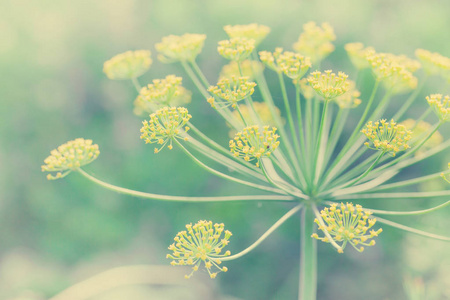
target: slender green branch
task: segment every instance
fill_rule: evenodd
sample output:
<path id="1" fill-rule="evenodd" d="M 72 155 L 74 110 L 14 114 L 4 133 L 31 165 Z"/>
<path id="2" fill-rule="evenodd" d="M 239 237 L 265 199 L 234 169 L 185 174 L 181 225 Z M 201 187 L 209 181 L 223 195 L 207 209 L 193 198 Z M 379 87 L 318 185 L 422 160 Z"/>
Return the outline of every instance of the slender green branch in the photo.
<path id="1" fill-rule="evenodd" d="M 311 207 L 305 207 L 302 213 L 301 238 L 300 268 L 299 289 L 299 300 L 316 300 L 317 282 L 317 240 L 311 237 L 314 232 L 314 219 L 315 215 Z"/>
<path id="2" fill-rule="evenodd" d="M 276 189 L 269 187 L 257 184 L 243 180 L 227 175 L 216 170 L 208 166 L 202 162 L 191 153 L 176 139 L 173 139 L 176 143 L 189 157 L 193 159 L 195 163 L 204 169 L 211 173 L 215 175 L 231 181 L 262 190 L 268 191 L 280 194 L 288 194 L 282 190 Z"/>
<path id="3" fill-rule="evenodd" d="M 392 119 L 397 120 L 399 120 L 407 110 L 412 104 L 419 94 L 428 78 L 428 76 L 426 76 L 419 86 L 420 87 L 417 87 L 407 100 L 406 100 L 402 106 L 398 111 L 392 118 Z"/>
<path id="4" fill-rule="evenodd" d="M 284 215 L 275 223 L 260 237 L 251 245 L 244 250 L 238 253 L 228 257 L 225 257 L 221 258 L 221 261 L 227 261 L 236 259 L 241 257 L 245 255 L 250 252 L 258 246 L 272 233 L 285 222 L 299 211 L 300 211 L 303 206 L 302 204 L 296 206 L 290 210 Z"/>
<path id="5" fill-rule="evenodd" d="M 438 172 L 430 175 L 414 178 L 415 179 L 406 180 L 394 183 L 383 185 L 373 188 L 372 191 L 376 191 L 389 189 L 407 186 L 410 185 L 415 184 L 433 179 L 440 177 L 442 173 L 446 174 L 450 174 L 450 170 L 448 170 L 444 172 Z"/>
<path id="6" fill-rule="evenodd" d="M 448 241 L 450 241 L 449 237 L 442 236 L 430 233 L 413 228 L 400 224 L 378 217 L 377 216 L 376 220 L 381 223 L 406 231 L 417 234 L 423 236 L 439 240 Z"/>
<path id="7" fill-rule="evenodd" d="M 198 77 L 199 77 L 205 87 L 211 86 L 204 74 L 199 67 L 195 60 L 194 60 L 190 62 L 192 63 L 191 64 Z"/>
<path id="8" fill-rule="evenodd" d="M 141 192 L 129 189 L 116 186 L 102 181 L 90 175 L 80 168 L 76 170 L 85 177 L 91 181 L 105 188 L 119 193 L 142 198 L 157 200 L 169 201 L 182 202 L 190 202 L 194 203 L 199 202 L 210 202 L 233 201 L 291 201 L 296 199 L 290 196 L 264 195 L 238 196 L 207 197 L 195 197 L 173 196 L 156 194 Z"/>
<path id="9" fill-rule="evenodd" d="M 139 93 L 142 88 L 137 78 L 135 77 L 134 76 L 131 80 L 133 84 L 133 85 L 137 91 Z"/>
<path id="10" fill-rule="evenodd" d="M 445 191 L 423 192 L 410 192 L 388 193 L 373 193 L 365 194 L 345 195 L 336 197 L 334 198 L 339 200 L 344 199 L 383 199 L 406 198 L 430 198 L 435 197 L 450 196 L 450 190 Z"/>
<path id="11" fill-rule="evenodd" d="M 323 108 L 320 124 L 318 133 L 317 137 L 317 141 L 313 151 L 314 151 L 314 158 L 312 161 L 312 170 L 311 183 L 317 177 L 315 177 L 317 170 L 316 171 L 317 162 L 319 155 L 319 151 L 321 143 L 323 137 L 322 135 L 325 122 L 327 113 L 327 109 L 330 101 L 325 99 L 325 102 Z M 313 188 L 312 185 L 311 188 Z"/>
<path id="12" fill-rule="evenodd" d="M 325 235 L 328 239 L 331 245 L 337 249 L 339 251 L 343 251 L 342 247 L 338 245 L 329 233 L 326 228 L 327 228 L 320 213 L 315 204 L 311 205 L 315 215 L 315 216 L 323 230 L 322 230 Z"/>
<path id="13" fill-rule="evenodd" d="M 439 205 L 428 209 L 413 211 L 402 211 L 404 212 L 398 211 L 389 211 L 373 209 L 367 208 L 363 209 L 368 210 L 378 215 L 380 214 L 385 215 L 420 215 L 436 211 L 449 205 L 450 204 L 450 200 Z"/>
<path id="14" fill-rule="evenodd" d="M 300 89 L 298 84 L 295 85 L 296 91 L 296 103 L 297 117 L 299 134 L 299 138 L 301 149 L 302 152 L 306 154 L 305 137 L 303 125 L 302 111 L 300 97 Z M 298 158 L 301 159 L 302 156 Z"/>

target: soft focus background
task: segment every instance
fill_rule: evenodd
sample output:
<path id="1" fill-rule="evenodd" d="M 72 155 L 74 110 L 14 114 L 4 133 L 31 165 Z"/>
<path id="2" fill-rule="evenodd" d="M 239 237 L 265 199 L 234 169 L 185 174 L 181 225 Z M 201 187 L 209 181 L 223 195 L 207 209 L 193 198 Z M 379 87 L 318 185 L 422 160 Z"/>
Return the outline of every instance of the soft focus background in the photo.
<path id="1" fill-rule="evenodd" d="M 227 127 L 198 93 L 179 65 L 165 65 L 155 60 L 154 44 L 167 34 L 206 33 L 208 38 L 198 61 L 211 82 L 215 82 L 220 68 L 225 62 L 216 52 L 217 41 L 227 38 L 222 26 L 255 22 L 271 26 L 272 32 L 259 48 L 273 50 L 276 45 L 290 49 L 307 21 L 330 22 L 337 36 L 336 50 L 322 65 L 354 74 L 342 45 L 348 42 L 360 41 L 381 51 L 413 56 L 415 48 L 424 48 L 450 57 L 450 2 L 433 0 L 362 1 L 358 0 L 329 1 L 191 0 L 78 0 L 0 0 L 0 299 L 46 299 L 76 283 L 116 267 L 126 278 L 134 269 L 126 266 L 143 265 L 147 276 L 138 276 L 142 284 L 109 290 L 95 299 L 297 299 L 299 251 L 299 218 L 292 218 L 252 253 L 236 261 L 227 262 L 229 272 L 212 281 L 200 270 L 187 284 L 182 278 L 184 271 L 169 266 L 165 255 L 174 235 L 188 223 L 203 219 L 224 222 L 233 235 L 229 249 L 234 253 L 244 249 L 286 212 L 287 206 L 269 203 L 233 204 L 179 204 L 144 200 L 116 194 L 94 185 L 75 173 L 62 180 L 48 182 L 39 167 L 50 150 L 67 141 L 79 137 L 90 138 L 100 145 L 101 155 L 86 170 L 107 182 L 138 190 L 177 195 L 226 195 L 255 192 L 211 176 L 195 165 L 176 149 L 153 155 L 153 149 L 138 139 L 141 119 L 132 114 L 132 104 L 136 94 L 130 82 L 109 81 L 102 72 L 103 62 L 118 53 L 135 49 L 151 49 L 154 62 L 149 72 L 140 79 L 142 83 L 171 74 L 183 76 L 185 86 L 194 92 L 193 101 L 188 107 L 193 117 L 193 123 L 222 144 L 227 145 Z M 449 244 L 407 234 L 385 226 L 377 246 L 360 254 L 350 249 L 340 256 L 327 244 L 319 244 L 319 278 L 318 299 L 406 299 L 403 281 L 422 285 L 437 299 L 450 299 Z M 400 222 L 441 234 L 449 234 L 448 209 L 420 217 L 394 219 Z M 444 200 L 405 200 L 367 202 L 367 206 L 404 210 L 425 208 Z M 423 97 L 430 93 L 449 93 L 449 86 L 438 78 L 432 78 L 408 114 L 416 118 L 427 107 Z M 448 152 L 408 170 L 410 174 L 428 174 L 443 170 L 450 159 Z M 438 180 L 421 186 L 422 190 L 445 189 L 443 182 Z M 395 97 L 398 107 L 406 96 Z M 440 132 L 449 138 L 448 125 Z M 278 87 L 274 84 L 275 98 L 279 100 Z M 363 89 L 363 101 L 370 91 Z M 115 277 L 108 273 L 105 282 Z"/>

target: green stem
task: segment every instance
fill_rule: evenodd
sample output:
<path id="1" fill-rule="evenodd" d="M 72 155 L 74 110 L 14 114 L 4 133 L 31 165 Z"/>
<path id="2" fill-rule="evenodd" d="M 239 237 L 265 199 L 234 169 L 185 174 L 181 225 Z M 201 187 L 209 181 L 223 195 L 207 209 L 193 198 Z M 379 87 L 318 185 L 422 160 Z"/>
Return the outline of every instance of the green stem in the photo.
<path id="1" fill-rule="evenodd" d="M 438 210 L 447 206 L 450 204 L 450 200 L 446 202 L 434 207 L 427 209 L 415 211 L 406 211 L 402 212 L 398 211 L 388 211 L 365 208 L 364 209 L 372 212 L 377 215 L 381 214 L 386 215 L 420 215 L 432 212 Z"/>
<path id="2" fill-rule="evenodd" d="M 398 111 L 392 118 L 392 119 L 397 120 L 399 120 L 410 106 L 411 106 L 414 101 L 415 100 L 422 89 L 424 85 L 427 80 L 428 76 L 427 75 L 421 83 L 419 87 L 417 87 L 407 100 L 406 100 L 402 106 Z"/>
<path id="3" fill-rule="evenodd" d="M 296 104 L 298 124 L 299 136 L 301 148 L 304 154 L 305 152 L 306 154 L 305 137 L 303 126 L 302 111 L 301 107 L 300 94 L 300 89 L 298 85 L 296 85 Z"/>
<path id="4" fill-rule="evenodd" d="M 338 196 L 334 198 L 338 200 L 347 199 L 380 199 L 409 198 L 430 198 L 435 197 L 450 196 L 450 190 L 445 191 L 423 192 L 416 192 L 382 193 L 376 193 L 362 194 L 348 195 Z"/>
<path id="5" fill-rule="evenodd" d="M 311 237 L 314 232 L 314 221 L 315 215 L 311 207 L 304 207 L 302 214 L 301 237 L 300 269 L 299 296 L 299 300 L 316 300 L 317 282 L 317 240 Z"/>
<path id="6" fill-rule="evenodd" d="M 303 205 L 301 204 L 296 206 L 290 210 L 284 215 L 275 223 L 259 238 L 251 245 L 244 250 L 234 255 L 227 257 L 225 257 L 221 258 L 221 261 L 227 261 L 236 259 L 241 257 L 245 255 L 250 252 L 258 246 L 272 233 L 285 222 L 291 217 L 297 213 L 301 209 Z"/>
<path id="7" fill-rule="evenodd" d="M 381 223 L 406 231 L 417 234 L 423 236 L 439 240 L 448 241 L 450 241 L 450 238 L 448 237 L 438 235 L 415 229 L 404 225 L 400 224 L 378 217 L 377 216 L 376 220 Z"/>
<path id="8" fill-rule="evenodd" d="M 135 77 L 131 79 L 131 80 L 133 84 L 133 85 L 137 91 L 139 93 L 142 88 L 137 78 Z"/>
<path id="9" fill-rule="evenodd" d="M 156 194 L 141 192 L 137 191 L 116 186 L 102 181 L 90 175 L 80 168 L 76 170 L 85 177 L 91 181 L 105 188 L 115 192 L 132 196 L 149 199 L 158 200 L 168 201 L 183 202 L 190 202 L 194 203 L 201 202 L 210 202 L 233 201 L 291 201 L 296 199 L 290 196 L 262 195 L 238 196 L 209 197 L 195 197 L 173 196 Z"/>
<path id="10" fill-rule="evenodd" d="M 384 185 L 379 186 L 372 189 L 370 190 L 372 191 L 376 191 L 389 189 L 407 186 L 410 185 L 415 184 L 437 178 L 441 176 L 441 174 L 446 174 L 450 173 L 450 169 L 449 171 L 435 173 L 430 175 L 420 177 L 412 179 Z"/>
<path id="11" fill-rule="evenodd" d="M 205 87 L 211 86 L 210 85 L 210 84 L 199 67 L 195 60 L 191 61 L 191 63 L 194 70 L 197 74 L 197 75 L 200 79 Z"/>
<path id="12" fill-rule="evenodd" d="M 315 175 L 317 171 L 316 168 L 319 152 L 320 145 L 322 138 L 322 133 L 326 117 L 329 102 L 326 98 L 325 101 L 323 108 L 319 129 L 317 137 L 317 142 L 313 151 L 314 151 L 314 158 L 312 161 L 311 169 L 312 171 L 312 175 L 310 179 L 311 180 L 311 184 L 310 188 L 312 189 L 314 188 L 312 185 L 314 178 L 315 180 Z"/>
<path id="13" fill-rule="evenodd" d="M 208 166 L 202 162 L 198 159 L 191 153 L 176 139 L 173 139 L 176 143 L 189 157 L 193 159 L 195 163 L 207 171 L 215 175 L 231 181 L 239 183 L 244 185 L 262 190 L 268 191 L 280 194 L 286 194 L 284 191 L 270 187 L 265 186 L 257 184 L 243 180 L 227 175 L 216 170 Z"/>

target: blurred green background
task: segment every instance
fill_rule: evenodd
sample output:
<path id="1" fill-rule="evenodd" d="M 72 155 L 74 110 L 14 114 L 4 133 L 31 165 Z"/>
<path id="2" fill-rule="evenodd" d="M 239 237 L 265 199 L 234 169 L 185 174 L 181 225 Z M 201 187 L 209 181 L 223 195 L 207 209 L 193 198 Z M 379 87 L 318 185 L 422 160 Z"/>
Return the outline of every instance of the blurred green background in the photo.
<path id="1" fill-rule="evenodd" d="M 111 268 L 140 264 L 160 266 L 153 271 L 177 283 L 157 284 L 149 279 L 148 284 L 117 289 L 96 299 L 297 299 L 299 251 L 299 218 L 292 218 L 252 253 L 236 261 L 228 262 L 229 272 L 212 281 L 199 271 L 188 286 L 177 269 L 169 266 L 165 255 L 174 235 L 188 223 L 203 219 L 224 222 L 233 235 L 230 247 L 234 254 L 248 246 L 288 209 L 284 205 L 265 203 L 235 204 L 179 204 L 144 200 L 116 194 L 93 185 L 75 173 L 62 180 L 48 182 L 40 170 L 43 159 L 58 145 L 78 137 L 90 138 L 99 145 L 102 155 L 86 170 L 107 182 L 138 190 L 187 196 L 224 195 L 255 192 L 207 174 L 176 149 L 153 155 L 153 148 L 139 140 L 140 119 L 131 113 L 135 92 L 130 82 L 109 81 L 102 72 L 103 62 L 118 53 L 136 49 L 151 49 L 154 62 L 150 71 L 139 80 L 143 83 L 172 74 L 184 76 L 184 85 L 195 93 L 189 108 L 195 125 L 222 144 L 227 146 L 227 127 L 195 89 L 178 64 L 166 65 L 156 61 L 154 44 L 167 34 L 204 33 L 209 37 L 197 61 L 211 82 L 215 82 L 224 60 L 216 53 L 217 42 L 226 38 L 222 26 L 255 22 L 272 27 L 272 32 L 259 48 L 271 50 L 277 45 L 290 49 L 307 21 L 330 22 L 337 36 L 336 50 L 322 65 L 354 74 L 343 48 L 344 43 L 359 41 L 380 51 L 413 56 L 415 48 L 422 48 L 450 56 L 450 2 L 433 0 L 364 1 L 356 0 L 331 1 L 257 0 L 198 1 L 188 0 L 78 0 L 1 0 L 0 5 L 0 215 L 0 299 L 45 299 L 74 284 Z M 426 287 L 440 299 L 450 299 L 449 245 L 386 228 L 375 246 L 360 255 L 351 249 L 341 256 L 326 244 L 319 244 L 319 278 L 318 299 L 407 299 L 402 285 L 405 276 L 420 277 Z M 421 217 L 395 220 L 422 229 L 446 235 L 449 224 L 447 210 Z M 449 93 L 449 86 L 438 78 L 432 78 L 408 114 L 416 118 L 426 107 L 424 96 L 430 93 Z M 405 200 L 370 202 L 366 206 L 399 209 L 427 208 L 440 200 Z M 443 170 L 450 159 L 448 152 L 408 170 L 410 174 L 427 174 Z M 419 188 L 424 189 L 446 189 L 442 182 L 436 181 Z M 405 99 L 404 95 L 396 98 L 396 107 Z M 449 138 L 448 125 L 440 132 Z M 281 99 L 274 85 L 275 100 Z M 362 89 L 364 101 L 369 91 Z"/>

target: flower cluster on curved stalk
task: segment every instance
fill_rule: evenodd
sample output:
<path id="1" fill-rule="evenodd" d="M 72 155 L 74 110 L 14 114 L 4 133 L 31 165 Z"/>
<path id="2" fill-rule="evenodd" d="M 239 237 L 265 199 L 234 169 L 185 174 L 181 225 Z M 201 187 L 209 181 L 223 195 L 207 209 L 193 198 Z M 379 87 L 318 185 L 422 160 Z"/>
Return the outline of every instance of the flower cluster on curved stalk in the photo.
<path id="1" fill-rule="evenodd" d="M 201 221 L 178 234 L 168 256 L 174 265 L 191 265 L 195 272 L 203 262 L 212 279 L 220 271 L 228 271 L 220 265 L 221 261 L 236 259 L 251 251 L 289 218 L 302 212 L 301 299 L 315 299 L 315 259 L 306 257 L 315 255 L 314 243 L 318 240 L 328 243 L 341 254 L 348 243 L 360 253 L 364 246 L 373 246 L 382 229 L 371 229 L 374 224 L 391 226 L 427 237 L 448 241 L 448 237 L 440 236 L 384 219 L 381 215 L 416 215 L 432 212 L 448 205 L 449 201 L 426 210 L 398 212 L 368 209 L 370 199 L 415 198 L 450 197 L 449 187 L 431 192 L 411 192 L 420 183 L 441 177 L 447 180 L 450 169 L 405 180 L 399 180 L 402 171 L 431 157 L 448 152 L 450 141 L 444 140 L 437 130 L 449 122 L 449 97 L 436 93 L 426 97 L 419 97 L 422 82 L 431 75 L 447 78 L 450 67 L 448 58 L 422 50 L 416 51 L 419 61 L 405 56 L 378 52 L 359 43 L 347 44 L 345 48 L 353 65 L 360 72 L 368 68 L 373 75 L 373 90 L 367 95 L 359 92 L 357 83 L 342 71 L 318 70 L 320 64 L 335 48 L 331 41 L 337 39 L 330 24 L 317 25 L 310 21 L 290 52 L 277 47 L 274 51 L 257 51 L 270 31 L 268 27 L 256 24 L 225 26 L 229 38 L 219 42 L 218 53 L 231 62 L 223 67 L 218 84 L 212 86 L 195 61 L 203 48 L 206 36 L 201 34 L 164 37 L 156 46 L 159 60 L 164 63 L 179 63 L 198 90 L 192 97 L 195 103 L 208 102 L 212 107 L 211 112 L 218 113 L 224 120 L 234 136 L 226 148 L 201 132 L 193 123 L 200 122 L 184 107 L 189 101 L 180 101 L 179 97 L 192 94 L 181 86 L 181 77 L 172 75 L 156 80 L 141 88 L 137 78 L 151 64 L 150 51 L 126 52 L 105 63 L 105 71 L 110 79 L 131 79 L 139 94 L 135 104 L 141 111 L 150 114 L 141 129 L 141 138 L 147 143 L 156 144 L 155 153 L 177 146 L 200 167 L 223 179 L 264 191 L 258 195 L 236 195 L 216 197 L 186 197 L 154 194 L 131 190 L 105 183 L 81 169 L 97 157 L 98 149 L 89 142 L 78 139 L 60 147 L 44 162 L 43 171 L 67 172 L 48 178 L 53 179 L 62 177 L 75 170 L 95 183 L 117 192 L 155 200 L 197 202 L 232 201 L 265 201 L 290 203 L 291 209 L 249 247 L 234 255 L 222 251 L 230 235 L 221 224 L 212 225 L 212 221 Z M 406 114 L 415 101 L 430 107 L 416 120 L 407 119 Z M 279 89 L 270 89 L 264 74 L 264 67 L 277 75 Z M 344 130 L 350 117 L 357 122 L 350 133 Z M 398 110 L 392 109 L 399 106 L 393 99 L 405 97 Z M 425 117 L 434 124 L 425 125 Z M 426 75 L 419 73 L 422 65 Z M 410 192 L 402 192 L 406 186 Z"/>

